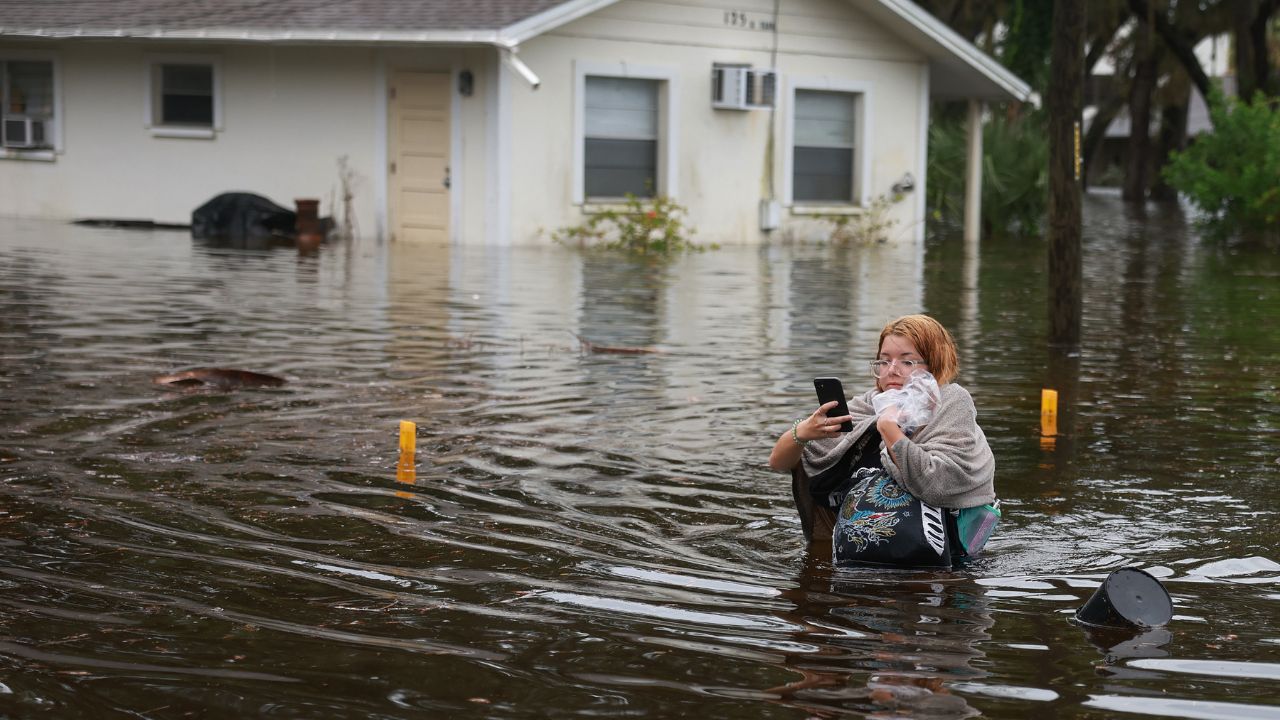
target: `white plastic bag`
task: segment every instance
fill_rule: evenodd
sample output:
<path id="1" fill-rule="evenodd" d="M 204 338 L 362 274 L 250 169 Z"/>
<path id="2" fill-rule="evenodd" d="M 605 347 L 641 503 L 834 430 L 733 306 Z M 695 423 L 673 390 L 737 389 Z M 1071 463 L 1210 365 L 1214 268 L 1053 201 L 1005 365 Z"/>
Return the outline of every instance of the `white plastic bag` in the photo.
<path id="1" fill-rule="evenodd" d="M 908 434 L 931 421 L 941 397 L 939 387 L 933 375 L 927 371 L 920 371 L 913 374 L 903 388 L 888 390 L 873 397 L 872 403 L 877 415 L 882 417 L 887 412 L 898 412 L 896 422 Z"/>

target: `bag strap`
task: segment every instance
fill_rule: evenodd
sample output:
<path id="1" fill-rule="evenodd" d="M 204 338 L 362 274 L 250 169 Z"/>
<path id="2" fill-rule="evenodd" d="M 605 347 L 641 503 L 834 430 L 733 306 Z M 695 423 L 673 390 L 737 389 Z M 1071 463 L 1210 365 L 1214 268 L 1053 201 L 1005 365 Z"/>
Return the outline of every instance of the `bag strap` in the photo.
<path id="1" fill-rule="evenodd" d="M 809 479 L 803 468 L 803 463 L 798 463 L 792 470 L 792 494 L 801 522 L 803 534 L 806 542 L 813 542 L 813 512 L 815 504 L 809 491 Z"/>

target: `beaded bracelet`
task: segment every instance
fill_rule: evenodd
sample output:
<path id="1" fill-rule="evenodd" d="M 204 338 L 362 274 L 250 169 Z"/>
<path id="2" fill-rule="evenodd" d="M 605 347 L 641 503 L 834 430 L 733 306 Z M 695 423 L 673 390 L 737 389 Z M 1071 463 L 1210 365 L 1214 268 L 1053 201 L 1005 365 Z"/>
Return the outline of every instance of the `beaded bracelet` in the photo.
<path id="1" fill-rule="evenodd" d="M 797 428 L 801 421 L 802 420 L 794 420 L 791 432 L 794 442 L 802 448 L 808 444 L 809 440 L 802 440 L 798 437 Z"/>

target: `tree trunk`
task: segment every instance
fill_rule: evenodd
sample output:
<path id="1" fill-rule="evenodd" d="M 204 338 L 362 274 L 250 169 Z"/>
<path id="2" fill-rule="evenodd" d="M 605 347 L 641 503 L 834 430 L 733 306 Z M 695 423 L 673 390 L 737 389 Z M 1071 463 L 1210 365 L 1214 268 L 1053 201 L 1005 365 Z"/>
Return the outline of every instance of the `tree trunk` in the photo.
<path id="1" fill-rule="evenodd" d="M 1150 194 L 1150 199 L 1162 201 L 1172 201 L 1177 199 L 1177 192 L 1164 181 L 1162 172 L 1172 153 L 1183 149 L 1185 145 L 1189 102 L 1189 96 L 1185 99 L 1164 106 L 1161 113 L 1160 133 L 1153 179 Z"/>
<path id="2" fill-rule="evenodd" d="M 1148 170 L 1150 163 L 1150 140 L 1149 136 L 1152 94 L 1157 80 L 1157 60 L 1150 26 L 1143 18 L 1138 18 L 1134 32 L 1135 42 L 1135 69 L 1129 95 L 1129 111 L 1131 122 L 1122 195 L 1124 201 L 1141 202 L 1145 200 L 1148 182 Z"/>
<path id="3" fill-rule="evenodd" d="M 1146 0 L 1129 0 L 1129 5 L 1135 18 L 1141 19 L 1148 18 L 1154 21 L 1154 28 L 1166 45 L 1186 71 L 1190 79 L 1204 97 L 1208 98 L 1210 93 L 1210 85 L 1208 77 L 1194 52 L 1194 45 L 1201 37 L 1184 37 L 1168 20 L 1162 13 L 1152 13 L 1152 7 L 1147 4 Z"/>
<path id="4" fill-rule="evenodd" d="M 1083 163 L 1082 182 L 1082 188 L 1088 187 L 1102 147 L 1105 140 L 1105 131 L 1126 103 L 1124 98 L 1117 94 L 1108 97 L 1098 108 L 1084 137 L 1082 144 L 1082 159 Z"/>
<path id="5" fill-rule="evenodd" d="M 1253 58 L 1253 77 L 1255 89 L 1261 91 L 1270 97 L 1276 97 L 1276 89 L 1272 84 L 1270 74 L 1270 61 L 1271 57 L 1268 45 L 1268 28 L 1271 17 L 1276 11 L 1280 3 L 1275 0 L 1263 0 L 1259 4 L 1256 12 L 1248 28 Z"/>
<path id="6" fill-rule="evenodd" d="M 1256 49 L 1253 42 L 1252 28 L 1253 20 L 1258 9 L 1258 0 L 1232 0 L 1232 23 L 1234 34 L 1235 64 L 1238 96 L 1245 102 L 1251 102 L 1255 91 L 1259 87 L 1256 75 Z"/>
<path id="7" fill-rule="evenodd" d="M 1084 48 L 1084 2 L 1054 2 L 1053 25 L 1056 29 L 1051 44 L 1050 76 L 1047 94 L 1049 141 L 1049 250 L 1048 254 L 1050 345 L 1066 353 L 1079 349 L 1081 325 L 1081 266 L 1082 202 L 1076 150 L 1082 107 Z"/>

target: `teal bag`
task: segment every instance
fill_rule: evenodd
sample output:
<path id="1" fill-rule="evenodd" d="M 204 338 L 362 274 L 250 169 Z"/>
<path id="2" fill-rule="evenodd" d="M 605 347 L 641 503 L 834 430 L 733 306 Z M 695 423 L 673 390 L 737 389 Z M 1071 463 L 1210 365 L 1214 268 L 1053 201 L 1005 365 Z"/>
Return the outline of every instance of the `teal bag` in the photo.
<path id="1" fill-rule="evenodd" d="M 955 511 L 955 517 L 958 538 L 968 556 L 976 556 L 983 548 L 993 533 L 1002 515 L 1000 508 L 1000 502 L 998 498 L 994 503 Z"/>

